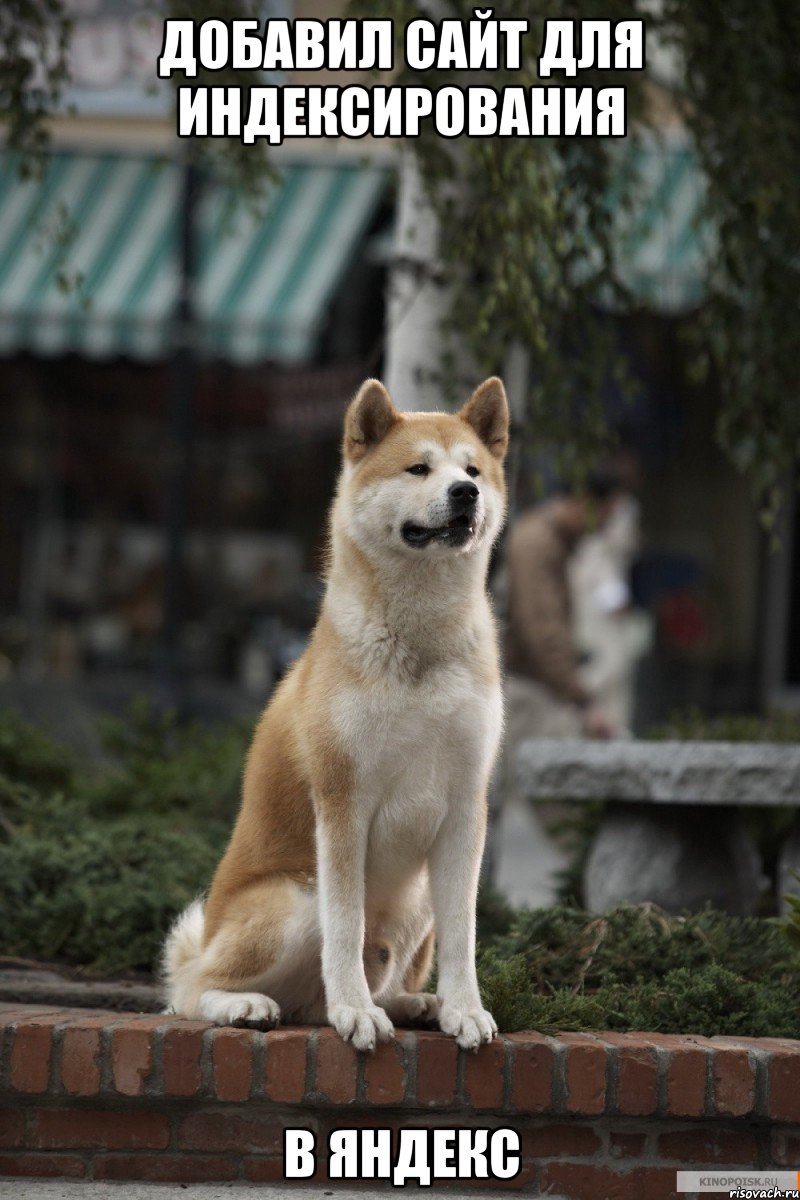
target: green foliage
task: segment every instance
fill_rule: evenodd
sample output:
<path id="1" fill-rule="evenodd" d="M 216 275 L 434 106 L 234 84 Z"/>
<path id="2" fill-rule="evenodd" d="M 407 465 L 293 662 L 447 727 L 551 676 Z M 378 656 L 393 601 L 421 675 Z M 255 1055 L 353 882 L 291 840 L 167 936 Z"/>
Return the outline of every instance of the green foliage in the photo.
<path id="1" fill-rule="evenodd" d="M 796 299 L 800 282 L 797 232 L 800 227 L 800 194 L 795 183 L 800 173 L 800 87 L 797 70 L 797 47 L 800 42 L 800 8 L 790 0 L 766 0 L 754 6 L 745 0 L 695 0 L 666 0 L 663 11 L 663 32 L 676 44 L 684 61 L 685 117 L 698 150 L 708 185 L 707 209 L 717 232 L 717 248 L 709 281 L 709 298 L 699 315 L 697 334 L 701 354 L 718 378 L 723 397 L 717 424 L 720 443 L 736 466 L 748 477 L 767 525 L 774 523 L 784 487 L 800 452 L 800 408 L 797 397 L 796 349 L 798 330 Z"/>
<path id="2" fill-rule="evenodd" d="M 238 137 L 220 138 L 192 139 L 187 150 L 197 165 L 213 173 L 217 178 L 231 183 L 255 203 L 261 200 L 278 175 L 268 156 L 268 145 L 265 140 L 247 145 Z M 263 20 L 263 5 L 257 0 L 165 0 L 145 0 L 145 11 L 157 19 L 191 19 L 198 25 L 206 19 L 220 19 L 229 23 L 240 19 Z M 264 86 L 264 76 L 251 70 L 239 69 L 229 66 L 209 72 L 198 61 L 196 77 L 190 78 L 182 71 L 172 72 L 169 84 L 175 89 L 185 86 L 200 87 L 221 86 L 241 89 L 244 112 L 248 111 L 251 86 Z M 152 73 L 155 81 L 155 62 Z"/>
<path id="3" fill-rule="evenodd" d="M 45 120 L 57 108 L 63 86 L 68 79 L 67 54 L 71 25 L 60 0 L 4 0 L 0 7 L 0 122 L 3 126 L 6 146 L 24 154 L 25 170 L 30 170 L 48 143 Z"/>
<path id="4" fill-rule="evenodd" d="M 727 714 L 711 718 L 696 708 L 674 712 L 664 723 L 649 730 L 646 736 L 653 740 L 665 740 L 794 743 L 800 742 L 800 714 L 785 710 L 772 710 L 764 714 Z"/>
<path id="5" fill-rule="evenodd" d="M 784 924 L 784 931 L 789 942 L 796 951 L 800 951 L 800 895 L 788 894 L 784 897 L 789 909 Z M 791 875 L 800 884 L 800 872 L 794 871 Z"/>
<path id="6" fill-rule="evenodd" d="M 600 1029 L 610 1027 L 609 1017 L 602 1004 L 587 995 L 579 995 L 564 989 L 545 995 L 532 989 L 528 965 L 521 954 L 509 958 L 492 948 L 481 949 L 478 958 L 478 973 L 482 999 L 503 1031 L 531 1029 L 546 1033 L 562 1030 Z"/>
<path id="7" fill-rule="evenodd" d="M 515 911 L 491 885 L 483 883 L 479 891 L 477 907 L 477 927 L 479 940 L 486 941 L 508 933 L 515 917 Z"/>
<path id="8" fill-rule="evenodd" d="M 685 917 L 669 917 L 651 906 L 623 907 L 599 917 L 574 908 L 562 907 L 518 913 L 507 932 L 485 942 L 478 962 L 482 994 L 503 1029 L 535 1028 L 547 1033 L 560 1029 L 644 1029 L 663 1032 L 796 1037 L 800 1034 L 800 959 L 791 953 L 780 921 L 733 917 L 711 910 Z"/>
<path id="9" fill-rule="evenodd" d="M 561 902 L 568 905 L 580 905 L 582 898 L 583 879 L 587 862 L 597 830 L 606 807 L 602 800 L 572 805 L 558 806 L 556 818 L 548 813 L 549 805 L 546 801 L 540 805 L 545 814 L 544 821 L 549 834 L 556 839 L 565 856 L 564 866 L 556 873 L 556 895 Z"/>
<path id="10" fill-rule="evenodd" d="M 661 979 L 677 968 L 695 971 L 708 965 L 721 964 L 747 978 L 780 979 L 786 966 L 786 947 L 780 922 L 772 919 L 733 917 L 711 909 L 680 917 L 668 916 L 654 906 L 624 906 L 605 915 L 595 917 L 578 908 L 562 907 L 519 912 L 509 932 L 494 942 L 505 956 L 523 955 L 539 990 L 544 992 L 561 987 L 592 990 L 611 982 Z"/>
<path id="11" fill-rule="evenodd" d="M 668 0 L 657 12 L 632 0 L 576 7 L 562 0 L 546 0 L 533 14 L 524 0 L 509 0 L 502 17 L 531 19 L 521 71 L 496 71 L 484 80 L 472 72 L 469 83 L 536 86 L 536 59 L 544 19 L 646 18 L 649 33 L 676 47 L 684 63 L 681 94 L 673 96 L 690 130 L 707 185 L 705 216 L 718 241 L 709 267 L 708 298 L 693 323 L 694 375 L 713 374 L 721 394 L 716 431 L 721 446 L 748 481 L 765 524 L 773 525 L 786 481 L 800 453 L 800 408 L 796 393 L 797 294 L 799 285 L 800 171 L 800 93 L 795 50 L 800 41 L 800 9 L 788 0 L 767 0 L 761 4 Z M 452 293 L 450 341 L 443 340 L 441 380 L 458 379 L 459 343 L 463 338 L 483 370 L 500 370 L 508 347 L 517 339 L 532 352 L 533 381 L 527 416 L 528 440 L 549 448 L 566 478 L 579 482 L 591 459 L 606 449 L 609 435 L 600 399 L 600 384 L 610 375 L 624 379 L 623 361 L 593 305 L 610 296 L 624 306 L 625 296 L 617 272 L 612 223 L 615 208 L 628 206 L 632 180 L 615 171 L 614 141 L 599 139 L 462 138 L 452 142 L 429 135 L 416 139 L 414 149 L 442 228 L 442 258 Z M 631 135 L 647 120 L 647 74 L 588 71 L 580 71 L 568 84 L 625 85 Z M 354 0 L 355 12 L 392 17 L 399 24 L 430 14 L 422 0 L 392 0 L 388 8 L 371 0 Z M 455 81 L 451 73 L 406 71 L 402 81 L 435 88 Z M 447 15 L 470 20 L 471 4 L 451 0 Z"/>
<path id="12" fill-rule="evenodd" d="M 243 724 L 209 727 L 194 723 L 180 723 L 172 713 L 157 713 L 145 700 L 136 700 L 124 718 L 105 718 L 100 726 L 103 743 L 112 763 L 89 787 L 92 809 L 98 813 L 156 813 L 172 819 L 188 816 L 202 820 L 210 818 L 229 819 L 236 811 L 242 767 L 249 732 Z"/>
<path id="13" fill-rule="evenodd" d="M 66 787 L 72 778 L 74 763 L 72 754 L 64 747 L 49 737 L 32 724 L 25 721 L 11 709 L 0 710 L 0 776 L 13 780 L 24 781 L 31 786 L 56 787 Z"/>
<path id="14" fill-rule="evenodd" d="M 4 126 L 5 147 L 18 152 L 17 167 L 24 178 L 40 169 L 50 141 L 47 119 L 63 110 L 64 91 L 70 82 L 68 52 L 73 27 L 64 0 L 5 0 L 0 6 L 0 122 Z M 278 175 L 269 158 L 266 141 L 246 146 L 238 137 L 195 140 L 185 150 L 195 164 L 239 189 L 255 204 L 261 201 Z M 206 19 L 262 19 L 263 11 L 257 0 L 166 0 L 145 0 L 139 7 L 140 15 L 162 21 L 171 18 L 193 19 L 198 24 Z M 263 77 L 230 67 L 210 72 L 198 64 L 197 77 L 190 79 L 180 70 L 170 76 L 170 86 L 224 86 L 241 88 L 246 108 L 251 86 L 263 84 Z M 66 248 L 74 234 L 75 215 L 62 208 L 58 211 L 59 229 L 37 229 L 37 235 L 51 238 L 58 247 Z M 61 282 L 65 291 L 73 291 L 83 280 L 65 274 Z M 160 86 L 153 61 L 153 87 Z"/>
<path id="15" fill-rule="evenodd" d="M 463 378 L 463 371 L 502 372 L 509 347 L 517 340 L 531 353 L 532 383 L 526 415 L 526 440 L 548 448 L 565 476 L 579 482 L 593 458 L 609 449 L 610 435 L 604 415 L 601 388 L 609 376 L 629 384 L 609 326 L 595 307 L 599 292 L 622 301 L 625 294 L 614 268 L 613 224 L 628 202 L 631 182 L 614 169 L 618 154 L 613 139 L 472 138 L 442 139 L 429 129 L 412 143 L 427 191 L 440 222 L 442 266 L 452 290 L 451 312 L 442 337 L 442 362 L 434 373 L 447 398 L 455 401 L 470 381 Z M 577 16 L 562 0 L 544 0 L 533 12 L 525 0 L 508 0 L 501 17 L 530 21 L 521 69 L 470 74 L 469 84 L 530 87 L 538 85 L 537 60 L 545 20 Z M 627 85 L 631 120 L 641 111 L 644 93 L 640 74 L 588 69 L 568 81 L 578 86 Z M 353 12 L 392 18 L 398 31 L 412 20 L 431 15 L 422 0 L 394 0 L 378 7 L 372 0 L 354 0 Z M 398 82 L 436 88 L 463 82 L 451 72 L 404 70 Z M 636 15 L 632 0 L 609 0 L 598 15 L 617 21 Z M 448 17 L 473 20 L 473 6 L 461 0 L 450 0 Z M 473 359 L 465 369 L 464 342 Z"/>
<path id="16" fill-rule="evenodd" d="M 11 842 L 0 842 L 0 913 L 3 953 L 55 959 L 84 967 L 89 974 L 153 969 L 168 922 L 208 883 L 225 842 L 225 825 L 170 827 L 168 822 L 133 816 L 99 821 L 79 802 L 37 802 L 26 825 Z"/>
<path id="17" fill-rule="evenodd" d="M 195 896 L 206 888 L 226 842 L 237 801 L 237 787 L 246 744 L 246 731 L 240 727 L 208 729 L 195 725 L 181 726 L 139 702 L 125 718 L 104 721 L 103 735 L 109 761 L 95 766 L 73 766 L 70 754 L 8 712 L 0 716 L 0 953 L 30 955 L 80 966 L 91 974 L 154 969 L 168 922 Z"/>

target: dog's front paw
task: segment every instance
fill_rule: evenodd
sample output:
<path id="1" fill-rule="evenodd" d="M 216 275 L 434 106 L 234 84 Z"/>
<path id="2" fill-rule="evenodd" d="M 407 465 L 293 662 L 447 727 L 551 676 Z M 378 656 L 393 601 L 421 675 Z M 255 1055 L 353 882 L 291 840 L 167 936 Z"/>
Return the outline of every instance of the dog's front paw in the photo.
<path id="1" fill-rule="evenodd" d="M 468 1050 L 476 1050 L 482 1042 L 490 1042 L 497 1033 L 497 1025 L 490 1013 L 480 1007 L 463 1007 L 445 1002 L 441 1005 L 439 1013 L 439 1024 L 442 1031 L 455 1037 L 459 1046 Z"/>
<path id="2" fill-rule="evenodd" d="M 330 1023 L 345 1041 L 350 1041 L 356 1049 L 363 1051 L 373 1051 L 377 1041 L 387 1042 L 395 1035 L 392 1023 L 385 1011 L 381 1007 L 373 1006 L 356 1007 L 344 1004 L 334 1004 L 328 1008 L 328 1018 Z"/>

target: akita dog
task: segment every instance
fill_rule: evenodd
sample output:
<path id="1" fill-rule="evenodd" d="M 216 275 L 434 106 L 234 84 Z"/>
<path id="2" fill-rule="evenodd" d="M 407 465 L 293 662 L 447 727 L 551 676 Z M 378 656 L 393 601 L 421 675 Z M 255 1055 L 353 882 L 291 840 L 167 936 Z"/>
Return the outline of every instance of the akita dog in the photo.
<path id="1" fill-rule="evenodd" d="M 486 791 L 501 732 L 502 704 L 496 633 L 486 592 L 488 558 L 506 513 L 503 462 L 508 442 L 508 407 L 502 382 L 494 377 L 483 383 L 457 415 L 399 412 L 380 381 L 365 381 L 345 417 L 342 471 L 330 519 L 330 553 L 324 602 L 308 648 L 278 688 L 257 726 L 248 756 L 238 820 L 205 902 L 197 901 L 179 917 L 167 938 L 163 962 L 170 1007 L 179 1014 L 223 1024 L 273 1025 L 280 1019 L 329 1024 L 361 1051 L 393 1036 L 393 1022 L 435 1021 L 464 1048 L 475 1048 L 495 1035 L 496 1023 L 481 1003 L 475 969 L 475 905 L 486 820 Z M 433 962 L 434 932 L 438 946 L 438 996 L 423 991 Z"/>

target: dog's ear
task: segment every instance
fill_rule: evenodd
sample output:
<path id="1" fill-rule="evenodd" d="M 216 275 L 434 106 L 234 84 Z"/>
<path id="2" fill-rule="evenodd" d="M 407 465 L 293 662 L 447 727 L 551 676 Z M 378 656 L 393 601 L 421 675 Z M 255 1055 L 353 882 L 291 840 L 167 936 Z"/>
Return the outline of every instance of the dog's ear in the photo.
<path id="1" fill-rule="evenodd" d="M 494 457 L 502 460 L 506 454 L 509 438 L 509 408 L 503 383 L 498 377 L 491 377 L 480 385 L 458 415 L 471 426 Z"/>
<path id="2" fill-rule="evenodd" d="M 387 391 L 381 382 L 375 379 L 369 379 L 364 382 L 347 410 L 344 429 L 344 454 L 348 460 L 355 462 L 362 458 L 369 450 L 380 442 L 394 425 L 401 419 L 400 413 L 396 410 Z"/>

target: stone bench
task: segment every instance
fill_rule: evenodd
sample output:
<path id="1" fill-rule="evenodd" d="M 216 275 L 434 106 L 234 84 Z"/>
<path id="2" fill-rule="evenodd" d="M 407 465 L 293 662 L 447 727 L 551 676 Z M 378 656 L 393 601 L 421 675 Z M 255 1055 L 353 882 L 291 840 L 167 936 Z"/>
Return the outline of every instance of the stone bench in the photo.
<path id="1" fill-rule="evenodd" d="M 767 886 L 759 853 L 742 817 L 742 807 L 800 807 L 800 746 L 760 743 L 527 740 L 519 748 L 516 764 L 520 786 L 529 798 L 541 801 L 608 802 L 587 861 L 584 879 L 584 899 L 589 909 L 600 912 L 620 902 L 654 902 L 668 911 L 698 908 L 707 903 L 736 914 L 752 914 Z M 779 893 L 800 891 L 792 873 L 800 867 L 800 826 L 796 825 L 783 847 L 779 864 Z"/>

